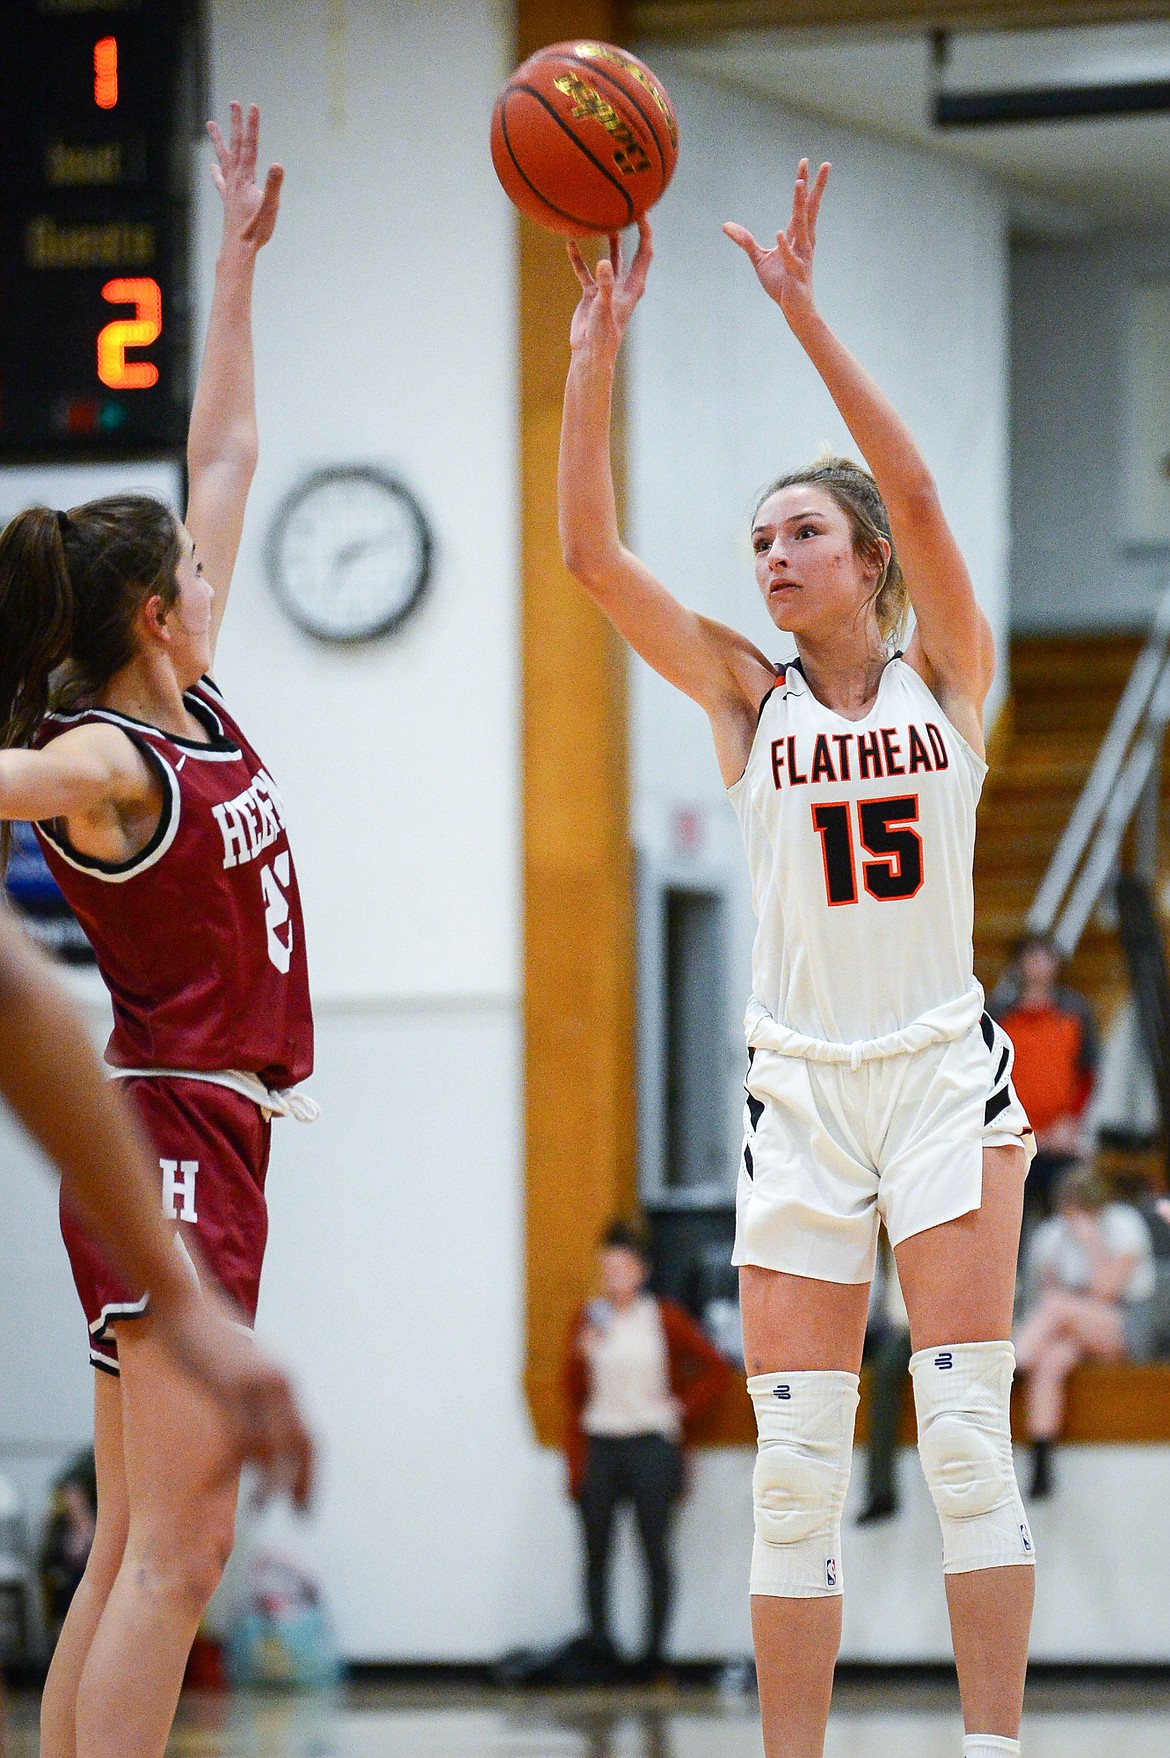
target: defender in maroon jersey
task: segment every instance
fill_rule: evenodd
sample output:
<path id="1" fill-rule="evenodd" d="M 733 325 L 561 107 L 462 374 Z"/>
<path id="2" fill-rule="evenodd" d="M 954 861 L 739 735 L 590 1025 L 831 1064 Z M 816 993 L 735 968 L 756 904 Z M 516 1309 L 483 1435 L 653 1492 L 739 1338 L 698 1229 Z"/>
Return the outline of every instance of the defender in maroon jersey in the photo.
<path id="1" fill-rule="evenodd" d="M 189 503 L 184 524 L 147 496 L 113 496 L 60 513 L 32 507 L 0 535 L 0 818 L 34 820 L 51 869 L 91 939 L 112 998 L 115 1024 L 106 1057 L 133 1102 L 157 1156 L 161 1201 L 192 1274 L 214 1275 L 250 1320 L 255 1310 L 266 1232 L 264 1186 L 273 1114 L 311 1115 L 311 1101 L 291 1090 L 312 1068 L 312 1030 L 300 904 L 280 797 L 272 780 L 209 680 L 257 453 L 250 310 L 255 255 L 275 226 L 282 172 L 274 166 L 262 190 L 255 182 L 258 116 L 233 105 L 230 143 L 210 124 L 225 218 L 212 310 L 188 442 Z M 67 1204 L 62 1226 L 89 1327 L 94 1379 L 99 1518 L 89 1563 L 56 1649 L 41 1709 L 44 1758 L 162 1758 L 193 1633 L 231 1548 L 239 1469 L 220 1412 L 175 1367 L 162 1345 L 146 1289 L 125 1286 Z"/>

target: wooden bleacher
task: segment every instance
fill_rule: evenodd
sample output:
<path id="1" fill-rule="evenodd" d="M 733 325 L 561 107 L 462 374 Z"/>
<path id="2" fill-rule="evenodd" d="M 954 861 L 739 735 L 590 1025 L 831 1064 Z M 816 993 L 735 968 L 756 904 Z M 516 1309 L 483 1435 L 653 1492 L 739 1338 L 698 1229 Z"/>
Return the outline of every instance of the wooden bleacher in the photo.
<path id="1" fill-rule="evenodd" d="M 1076 1370 L 1069 1380 L 1067 1416 L 1061 1444 L 1170 1444 L 1170 1363 L 1144 1365 L 1087 1365 Z M 718 1406 L 695 1428 L 694 1438 L 700 1445 L 756 1445 L 754 1414 L 742 1381 L 737 1379 Z M 908 1377 L 899 1436 L 904 1445 L 914 1444 L 915 1429 L 912 1399 Z M 868 1439 L 866 1376 L 862 1375 L 862 1394 L 856 1436 L 859 1443 Z M 1013 1430 L 1018 1439 L 1026 1434 L 1018 1384 L 1013 1399 Z"/>

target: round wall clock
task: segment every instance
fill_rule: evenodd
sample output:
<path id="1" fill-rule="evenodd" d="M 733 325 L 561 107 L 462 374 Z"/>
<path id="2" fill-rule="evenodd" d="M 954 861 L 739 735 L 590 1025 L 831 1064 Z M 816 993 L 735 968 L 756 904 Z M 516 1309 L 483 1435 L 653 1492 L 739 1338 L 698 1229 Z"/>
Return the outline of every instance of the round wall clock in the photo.
<path id="1" fill-rule="evenodd" d="M 267 540 L 267 568 L 273 592 L 299 627 L 321 640 L 344 643 L 363 641 L 391 632 L 403 623 L 423 595 L 429 579 L 434 544 L 429 524 L 415 497 L 400 480 L 371 465 L 331 466 L 312 472 L 294 487 L 276 511 Z"/>

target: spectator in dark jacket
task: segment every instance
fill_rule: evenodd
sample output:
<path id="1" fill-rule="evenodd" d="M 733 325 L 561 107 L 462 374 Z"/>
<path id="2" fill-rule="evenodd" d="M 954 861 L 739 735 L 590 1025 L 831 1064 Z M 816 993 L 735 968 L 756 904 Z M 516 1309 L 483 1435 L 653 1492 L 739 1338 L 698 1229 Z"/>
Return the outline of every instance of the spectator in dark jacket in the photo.
<path id="1" fill-rule="evenodd" d="M 616 1659 L 609 1628 L 607 1583 L 614 1514 L 624 1500 L 632 1503 L 649 1579 L 648 1626 L 644 1650 L 635 1670 L 651 1678 L 660 1670 L 671 1599 L 672 1577 L 668 1543 L 672 1514 L 683 1487 L 683 1445 L 688 1425 L 715 1402 L 732 1377 L 729 1364 L 680 1305 L 646 1292 L 651 1262 L 646 1242 L 635 1229 L 617 1222 L 606 1231 L 598 1247 L 602 1295 L 579 1308 L 570 1326 L 563 1377 L 567 1408 L 566 1448 L 570 1490 L 580 1509 L 585 1547 L 587 1599 L 591 1637 L 600 1673 L 615 1669 Z"/>
<path id="2" fill-rule="evenodd" d="M 1042 1216 L 1051 1213 L 1054 1184 L 1066 1167 L 1085 1156 L 1088 1146 L 1082 1119 L 1093 1087 L 1099 1056 L 1098 1035 L 1089 1002 L 1077 991 L 1059 983 L 1061 959 L 1048 935 L 1029 935 L 1018 946 L 1011 967 L 988 1001 L 988 1010 L 1008 1034 L 1016 1050 L 1012 1081 L 1035 1133 L 1037 1151 L 1026 1183 L 1029 1208 Z"/>

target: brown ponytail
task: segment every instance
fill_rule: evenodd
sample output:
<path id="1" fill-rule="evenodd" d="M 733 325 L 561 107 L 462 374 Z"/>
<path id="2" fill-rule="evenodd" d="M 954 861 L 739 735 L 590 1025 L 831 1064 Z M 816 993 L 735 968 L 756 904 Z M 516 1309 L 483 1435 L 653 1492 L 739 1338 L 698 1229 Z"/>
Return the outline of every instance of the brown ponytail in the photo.
<path id="1" fill-rule="evenodd" d="M 71 708 L 96 695 L 135 654 L 133 622 L 139 608 L 156 594 L 168 609 L 177 596 L 176 570 L 182 553 L 176 519 L 164 504 L 144 495 L 109 496 L 76 507 L 63 517 L 44 507 L 32 507 L 13 518 L 0 537 L 0 747 L 27 745 L 51 704 Z"/>
<path id="2" fill-rule="evenodd" d="M 0 721 L 0 747 L 27 745 L 48 706 L 50 676 L 67 656 L 74 615 L 73 597 L 62 532 L 56 513 L 38 505 L 16 516 L 0 535 Z"/>

